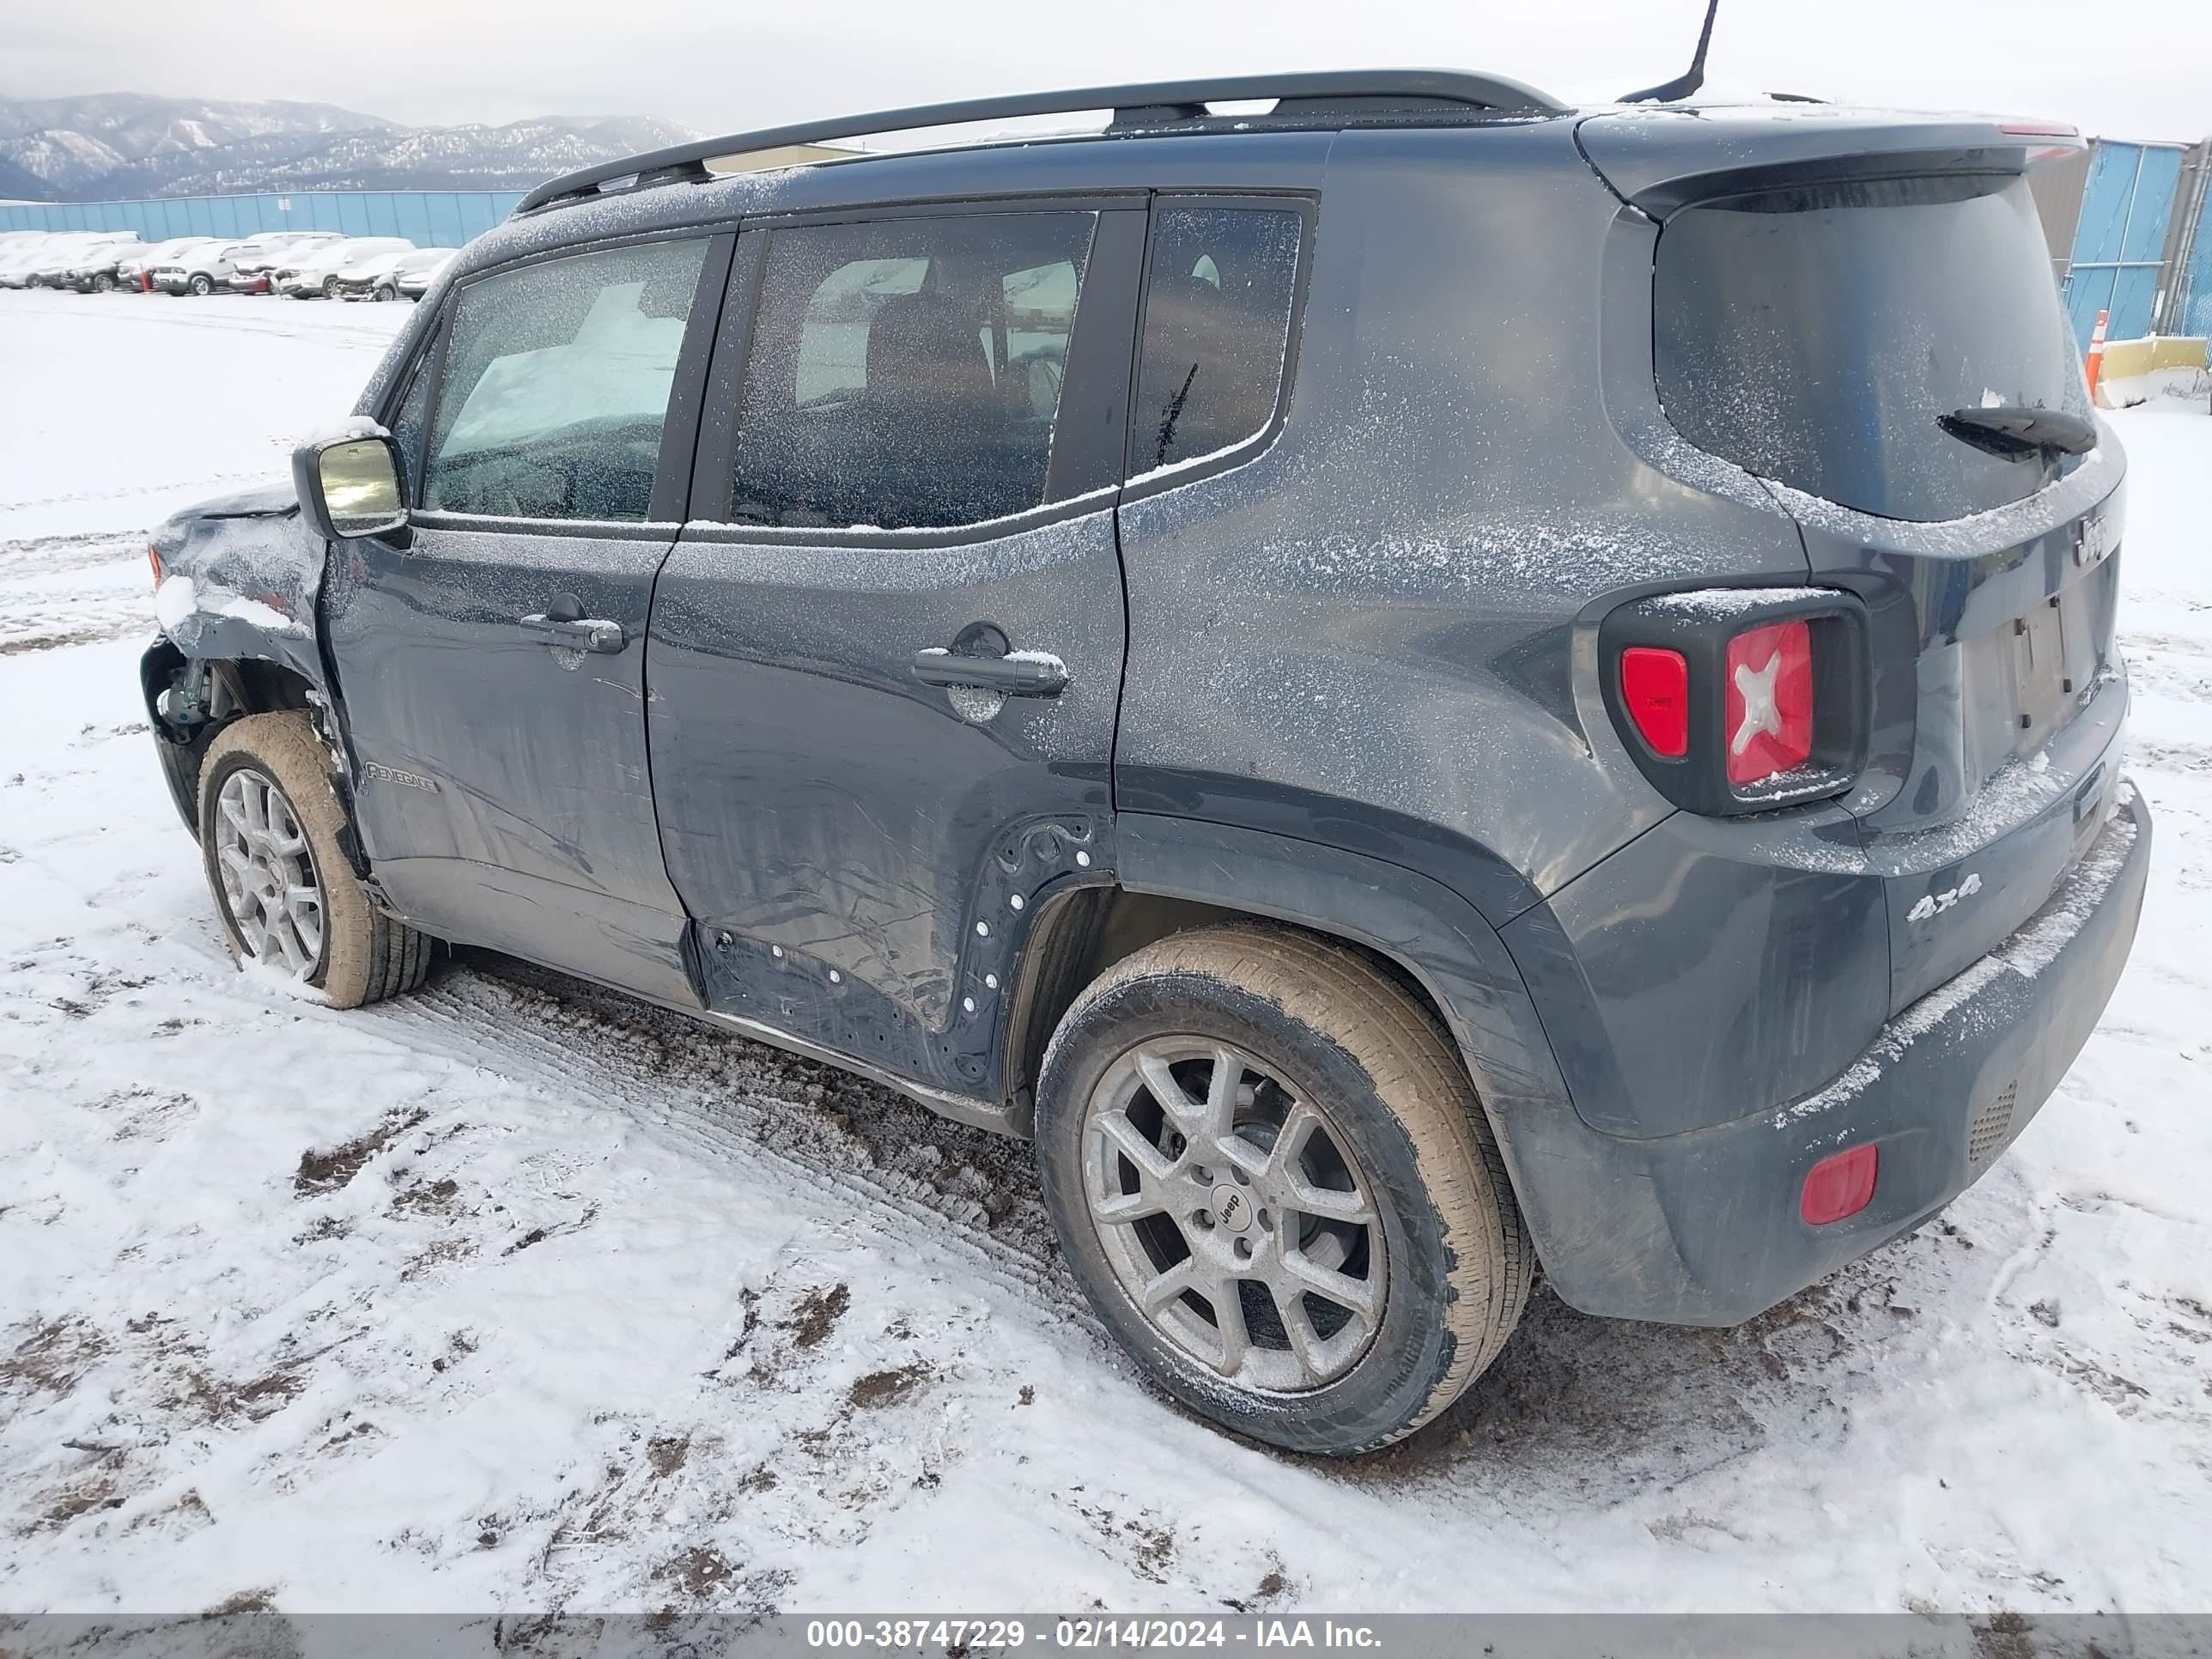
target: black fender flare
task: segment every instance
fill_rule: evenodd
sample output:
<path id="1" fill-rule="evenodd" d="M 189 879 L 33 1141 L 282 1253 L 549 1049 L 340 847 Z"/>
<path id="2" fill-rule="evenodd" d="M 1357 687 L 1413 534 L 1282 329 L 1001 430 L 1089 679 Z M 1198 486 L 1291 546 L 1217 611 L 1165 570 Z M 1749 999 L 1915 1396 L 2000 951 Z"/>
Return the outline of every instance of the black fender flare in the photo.
<path id="1" fill-rule="evenodd" d="M 1414 978 L 1440 1011 L 1477 1089 L 1539 1253 L 1547 1267 L 1571 1253 L 1595 1223 L 1586 1182 L 1559 1180 L 1562 1158 L 1588 1169 L 1603 1165 L 1582 1123 L 1522 975 L 1495 928 L 1468 899 L 1430 876 L 1365 854 L 1237 825 L 1124 811 L 1115 820 L 1118 880 L 1128 890 L 1204 902 L 1301 927 L 1348 940 L 1382 955 Z"/>

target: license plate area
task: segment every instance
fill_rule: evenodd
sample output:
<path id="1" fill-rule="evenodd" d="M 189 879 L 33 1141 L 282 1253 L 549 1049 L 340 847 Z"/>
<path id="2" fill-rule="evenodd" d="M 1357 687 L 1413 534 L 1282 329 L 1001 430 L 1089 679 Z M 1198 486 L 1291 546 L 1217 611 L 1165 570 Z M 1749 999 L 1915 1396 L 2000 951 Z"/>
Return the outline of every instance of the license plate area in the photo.
<path id="1" fill-rule="evenodd" d="M 2040 750 L 2066 719 L 2081 671 L 2068 650 L 2065 596 L 2053 594 L 2012 623 L 2015 695 L 2015 754 L 2028 755 Z"/>

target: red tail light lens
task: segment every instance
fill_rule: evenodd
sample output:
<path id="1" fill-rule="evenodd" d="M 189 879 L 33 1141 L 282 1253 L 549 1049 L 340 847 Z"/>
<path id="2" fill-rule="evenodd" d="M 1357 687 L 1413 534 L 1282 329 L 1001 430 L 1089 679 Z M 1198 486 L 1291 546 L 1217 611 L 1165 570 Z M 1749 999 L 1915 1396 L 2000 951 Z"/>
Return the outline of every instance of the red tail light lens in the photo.
<path id="1" fill-rule="evenodd" d="M 1670 759 L 1679 759 L 1687 753 L 1689 732 L 1689 678 L 1687 659 L 1680 652 L 1659 647 L 1632 647 L 1620 653 L 1620 698 L 1639 734 L 1656 754 Z"/>
<path id="2" fill-rule="evenodd" d="M 158 547 L 149 543 L 147 550 L 155 585 L 157 588 L 163 579 L 163 567 Z"/>
<path id="3" fill-rule="evenodd" d="M 1878 1179 L 1879 1146 L 1869 1142 L 1820 1161 L 1808 1172 L 1801 1192 L 1801 1217 L 1807 1224 L 1819 1226 L 1842 1220 L 1865 1209 L 1872 1200 Z"/>
<path id="4" fill-rule="evenodd" d="M 1749 785 L 1803 764 L 1811 756 L 1814 737 L 1813 666 L 1809 625 L 1803 620 L 1788 620 L 1749 629 L 1729 641 L 1726 650 L 1723 695 L 1727 780 L 1732 787 Z"/>

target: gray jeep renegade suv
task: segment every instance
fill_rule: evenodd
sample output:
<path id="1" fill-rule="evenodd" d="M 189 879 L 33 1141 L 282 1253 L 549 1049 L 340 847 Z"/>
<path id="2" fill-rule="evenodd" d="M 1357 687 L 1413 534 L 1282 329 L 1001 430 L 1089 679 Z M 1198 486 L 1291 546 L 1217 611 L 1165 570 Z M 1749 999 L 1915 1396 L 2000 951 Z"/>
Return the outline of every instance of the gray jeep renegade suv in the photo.
<path id="1" fill-rule="evenodd" d="M 960 1121 L 1030 1136 L 1068 1265 L 1100 1317 L 1159 1385 L 1224 1426 L 1284 1446 L 1341 1454 L 1383 1444 L 1436 1416 L 1499 1352 L 1540 1266 L 1568 1304 L 1618 1318 L 1732 1324 L 1924 1221 L 1984 1171 L 2053 1090 L 2098 1019 L 2130 947 L 2149 850 L 2148 815 L 2119 773 L 2128 690 L 2113 646 L 2124 456 L 2087 404 L 2027 177 L 2078 140 L 2045 129 L 1813 106 L 1571 111 L 1507 80 L 1374 73 L 1104 90 L 908 112 L 690 145 L 554 180 L 459 257 L 376 372 L 350 423 L 301 449 L 290 487 L 206 504 L 158 532 L 160 639 L 143 659 L 159 750 L 235 951 L 349 1006 L 414 987 L 441 939 L 522 956 L 877 1079 Z M 791 149 L 858 133 L 1111 108 L 1104 131 L 894 155 Z"/>

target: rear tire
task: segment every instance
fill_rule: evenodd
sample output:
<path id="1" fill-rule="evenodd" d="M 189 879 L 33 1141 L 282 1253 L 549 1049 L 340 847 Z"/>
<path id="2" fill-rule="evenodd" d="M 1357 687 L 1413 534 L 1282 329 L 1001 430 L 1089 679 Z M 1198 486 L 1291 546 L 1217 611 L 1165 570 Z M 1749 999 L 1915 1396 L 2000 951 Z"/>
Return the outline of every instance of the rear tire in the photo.
<path id="1" fill-rule="evenodd" d="M 198 817 L 204 870 L 233 955 L 294 979 L 336 1007 L 354 1008 L 420 986 L 428 972 L 434 941 L 426 935 L 374 909 L 340 843 L 345 815 L 329 775 L 326 753 L 304 712 L 287 711 L 246 716 L 224 727 L 210 746 L 201 772 Z"/>
<path id="2" fill-rule="evenodd" d="M 1286 929 L 1237 924 L 1178 935 L 1144 948 L 1110 969 L 1071 1006 L 1048 1048 L 1037 1091 L 1036 1158 L 1063 1253 L 1093 1309 L 1152 1378 L 1190 1408 L 1237 1433 L 1294 1450 L 1341 1455 L 1378 1448 L 1413 1431 L 1450 1405 L 1495 1358 L 1521 1316 L 1534 1261 L 1494 1139 L 1451 1039 L 1426 1009 L 1357 951 Z"/>

